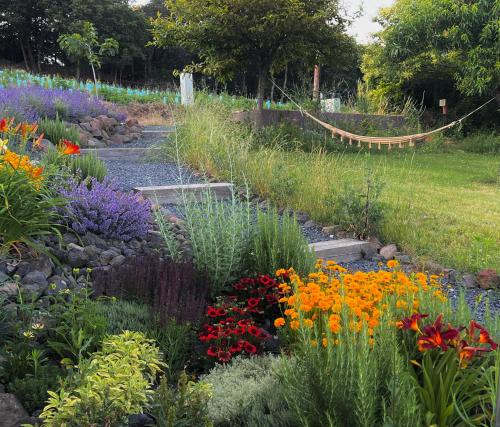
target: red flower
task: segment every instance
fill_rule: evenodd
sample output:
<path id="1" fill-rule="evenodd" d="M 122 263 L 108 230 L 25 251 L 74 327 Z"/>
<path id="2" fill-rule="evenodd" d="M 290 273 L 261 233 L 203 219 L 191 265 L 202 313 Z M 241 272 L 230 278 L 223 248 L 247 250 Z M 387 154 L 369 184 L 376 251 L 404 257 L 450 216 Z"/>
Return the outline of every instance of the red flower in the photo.
<path id="1" fill-rule="evenodd" d="M 246 331 L 246 327 L 239 327 L 233 330 L 232 331 L 234 335 L 243 335 Z"/>
<path id="2" fill-rule="evenodd" d="M 277 297 L 276 295 L 272 294 L 267 294 L 265 297 L 267 302 L 268 301 L 270 303 L 276 303 L 278 298 Z"/>
<path id="3" fill-rule="evenodd" d="M 213 357 L 217 357 L 218 354 L 214 346 L 210 346 L 207 350 L 207 355 Z"/>
<path id="4" fill-rule="evenodd" d="M 260 283 L 267 287 L 271 286 L 275 284 L 275 281 L 271 278 L 269 276 L 265 275 L 266 276 L 261 276 L 259 279 Z"/>
<path id="5" fill-rule="evenodd" d="M 250 319 L 242 319 L 238 321 L 238 325 L 241 327 L 244 327 L 248 325 L 251 321 Z"/>
<path id="6" fill-rule="evenodd" d="M 257 327 L 254 325 L 250 325 L 247 330 L 249 334 L 254 335 L 252 336 L 259 337 L 261 334 L 261 329 Z"/>
<path id="7" fill-rule="evenodd" d="M 207 315 L 210 317 L 216 317 L 218 316 L 217 311 L 214 307 L 209 306 L 208 310 L 207 311 Z"/>
<path id="8" fill-rule="evenodd" d="M 456 339 L 460 333 L 460 329 L 451 328 L 445 331 L 442 331 L 443 327 L 442 320 L 443 315 L 441 314 L 436 319 L 433 325 L 429 325 L 424 327 L 422 336 L 418 339 L 417 343 L 420 351 L 425 351 L 430 349 L 439 348 L 443 351 L 448 349 L 449 341 Z"/>
<path id="9" fill-rule="evenodd" d="M 258 306 L 258 305 L 260 302 L 260 298 L 248 298 L 247 302 L 248 306 L 248 307 L 252 308 Z"/>
<path id="10" fill-rule="evenodd" d="M 62 142 L 61 146 L 61 150 L 63 154 L 67 155 L 80 154 L 80 147 L 77 145 L 66 139 L 65 138 Z"/>
<path id="11" fill-rule="evenodd" d="M 416 313 L 411 316 L 412 317 L 402 319 L 402 320 L 396 323 L 396 326 L 401 329 L 406 329 L 404 330 L 410 329 L 420 333 L 420 329 L 418 325 L 418 322 L 420 319 L 428 317 L 428 314 L 420 314 Z"/>
<path id="12" fill-rule="evenodd" d="M 244 341 L 243 344 L 243 348 L 245 351 L 246 352 L 250 354 L 254 354 L 258 351 L 257 350 L 256 346 L 252 344 L 247 341 Z"/>
<path id="13" fill-rule="evenodd" d="M 225 309 L 221 308 L 220 308 L 216 310 L 217 316 L 225 316 L 227 313 Z"/>
<path id="14" fill-rule="evenodd" d="M 230 352 L 233 353 L 237 353 L 242 351 L 243 347 L 240 339 L 238 342 L 238 343 L 233 344 L 229 349 Z"/>
<path id="15" fill-rule="evenodd" d="M 233 287 L 235 290 L 242 291 L 246 289 L 246 288 L 243 284 L 239 283 L 234 285 L 233 286 Z"/>
<path id="16" fill-rule="evenodd" d="M 217 354 L 218 360 L 224 363 L 225 363 L 229 362 L 232 356 L 231 352 L 227 351 L 219 350 Z"/>
<path id="17" fill-rule="evenodd" d="M 0 121 L 0 132 L 6 132 L 8 129 L 8 127 L 6 118 L 2 118 Z"/>
<path id="18" fill-rule="evenodd" d="M 469 327 L 468 334 L 474 342 L 477 342 L 481 344 L 489 344 L 494 351 L 499 345 L 491 339 L 489 333 L 486 328 L 485 328 L 480 324 L 472 320 Z M 476 330 L 479 330 L 479 337 L 476 336 Z"/>

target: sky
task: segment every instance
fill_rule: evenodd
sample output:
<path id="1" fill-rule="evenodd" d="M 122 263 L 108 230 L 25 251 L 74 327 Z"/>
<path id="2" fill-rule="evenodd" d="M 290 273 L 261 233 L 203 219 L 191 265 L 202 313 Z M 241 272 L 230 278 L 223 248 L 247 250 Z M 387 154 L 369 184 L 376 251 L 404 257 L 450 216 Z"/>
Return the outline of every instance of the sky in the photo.
<path id="1" fill-rule="evenodd" d="M 344 0 L 344 4 L 347 10 L 351 13 L 359 9 L 360 5 L 362 8 L 362 15 L 354 21 L 353 25 L 350 27 L 348 32 L 356 38 L 358 42 L 365 44 L 371 41 L 371 34 L 380 30 L 380 26 L 376 23 L 372 22 L 373 18 L 377 16 L 379 8 L 390 6 L 394 3 L 394 0 Z"/>
<path id="2" fill-rule="evenodd" d="M 358 42 L 365 44 L 371 40 L 371 34 L 378 31 L 380 28 L 378 24 L 372 22 L 373 18 L 377 15 L 379 8 L 389 6 L 393 4 L 395 0 L 344 0 L 344 7 L 351 13 L 355 12 L 361 5 L 363 11 L 361 16 L 354 21 L 348 32 L 356 38 Z M 136 4 L 144 4 L 148 2 L 148 0 L 131 0 Z"/>

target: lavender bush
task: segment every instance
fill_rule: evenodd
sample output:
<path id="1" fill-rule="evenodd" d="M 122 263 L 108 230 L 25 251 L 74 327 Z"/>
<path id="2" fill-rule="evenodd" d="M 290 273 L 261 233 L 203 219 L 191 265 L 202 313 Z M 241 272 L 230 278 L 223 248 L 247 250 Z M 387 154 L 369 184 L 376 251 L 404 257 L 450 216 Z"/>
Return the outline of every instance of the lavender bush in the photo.
<path id="1" fill-rule="evenodd" d="M 69 190 L 61 190 L 62 195 L 69 199 L 66 215 L 69 219 L 68 224 L 74 231 L 80 234 L 91 232 L 109 238 L 127 241 L 133 238 L 143 238 L 149 229 L 152 218 L 150 202 L 138 194 L 132 192 L 126 193 L 119 191 L 115 183 L 111 180 L 106 179 L 101 183 L 94 178 L 89 182 L 83 182 L 78 185 L 71 183 Z"/>
<path id="2" fill-rule="evenodd" d="M 25 87 L 20 87 L 0 88 L 0 112 L 1 116 L 14 117 L 19 121 L 27 121 L 31 122 L 38 121 L 43 118 L 54 119 L 57 115 L 62 119 L 69 121 L 75 121 L 85 116 L 90 116 L 94 117 L 103 114 L 108 114 L 109 112 L 100 100 L 83 92 L 77 91 L 58 89 L 49 89 L 37 86 L 29 86 Z"/>

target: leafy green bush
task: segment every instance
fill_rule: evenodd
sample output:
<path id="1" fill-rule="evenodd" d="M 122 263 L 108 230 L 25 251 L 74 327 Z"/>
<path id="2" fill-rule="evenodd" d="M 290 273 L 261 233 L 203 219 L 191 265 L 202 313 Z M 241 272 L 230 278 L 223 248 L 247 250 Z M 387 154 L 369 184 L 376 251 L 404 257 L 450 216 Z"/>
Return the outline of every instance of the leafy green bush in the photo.
<path id="1" fill-rule="evenodd" d="M 75 155 L 67 156 L 61 155 L 59 151 L 55 149 L 49 149 L 42 159 L 43 163 L 47 165 L 54 165 L 64 172 L 71 174 L 75 179 L 77 183 L 87 179 L 96 178 L 99 182 L 103 181 L 107 174 L 107 169 L 105 163 L 100 159 L 95 154 L 91 153 L 83 155 Z"/>
<path id="2" fill-rule="evenodd" d="M 250 202 L 238 202 L 235 193 L 230 201 L 219 201 L 212 192 L 206 192 L 200 202 L 185 196 L 184 200 L 185 224 L 193 250 L 194 262 L 198 270 L 209 278 L 210 282 L 212 295 L 220 295 L 221 290 L 228 284 L 240 277 L 242 272 L 248 251 L 251 233 L 251 217 Z"/>
<path id="3" fill-rule="evenodd" d="M 469 152 L 485 154 L 500 154 L 500 135 L 493 133 L 478 133 L 466 137 L 458 141 L 457 147 L 465 151 Z"/>
<path id="4" fill-rule="evenodd" d="M 90 427 L 96 425 L 110 426 L 126 424 L 130 414 L 142 412 L 152 394 L 151 385 L 163 366 L 157 347 L 141 333 L 126 331 L 119 335 L 110 336 L 103 341 L 102 350 L 93 354 L 90 360 L 80 363 L 74 377 L 57 392 L 49 391 L 48 403 L 41 415 L 45 425 L 55 427 L 63 425 L 68 426 Z"/>
<path id="5" fill-rule="evenodd" d="M 144 304 L 117 299 L 99 299 L 93 303 L 92 311 L 97 318 L 103 318 L 106 325 L 105 328 L 107 334 L 118 334 L 126 330 L 144 333 L 147 338 L 155 340 L 165 360 L 167 366 L 165 370 L 169 378 L 175 377 L 179 371 L 181 371 L 186 364 L 193 339 L 193 331 L 190 324 L 179 324 L 173 319 L 165 325 L 162 325 L 153 318 L 151 308 Z"/>
<path id="6" fill-rule="evenodd" d="M 293 267 L 300 274 L 306 274 L 313 270 L 315 258 L 313 254 L 309 249 L 307 241 L 303 234 L 301 229 L 294 216 L 285 211 L 281 218 L 276 209 L 271 209 L 266 212 L 258 211 L 257 216 L 257 226 L 252 241 L 252 252 L 251 263 L 250 267 L 254 273 L 274 275 L 277 269 Z"/>
<path id="7" fill-rule="evenodd" d="M 44 119 L 40 120 L 39 125 L 39 131 L 44 133 L 46 139 L 50 140 L 53 144 L 57 145 L 60 141 L 65 139 L 70 141 L 76 144 L 80 144 L 80 135 L 78 130 L 74 127 L 66 123 L 58 118 L 54 119 Z"/>
<path id="8" fill-rule="evenodd" d="M 59 197 L 55 197 L 47 185 L 48 176 L 43 176 L 35 182 L 28 172 L 19 168 L 14 170 L 0 155 L 0 252 L 7 251 L 21 243 L 32 246 L 37 246 L 33 239 L 47 235 L 60 235 L 58 223 L 58 215 L 55 208 L 65 204 L 65 200 Z"/>
<path id="9" fill-rule="evenodd" d="M 177 385 L 177 389 L 170 386 L 165 378 L 163 378 L 153 397 L 153 401 L 151 411 L 156 420 L 156 425 L 164 427 L 211 427 L 213 424 L 209 417 L 207 405 L 212 395 L 212 386 L 202 381 L 196 382 L 190 380 L 185 372 L 182 372 Z"/>
<path id="10" fill-rule="evenodd" d="M 24 408 L 30 413 L 42 408 L 48 397 L 47 391 L 57 387 L 61 373 L 60 369 L 53 365 L 45 365 L 40 368 L 36 375 L 28 374 L 21 378 L 17 377 L 7 384 L 7 391 L 16 395 L 18 399 L 22 402 Z"/>
<path id="11" fill-rule="evenodd" d="M 343 190 L 337 197 L 334 203 L 335 205 L 333 216 L 337 224 L 341 226 L 344 230 L 352 232 L 359 238 L 365 238 L 376 235 L 380 225 L 384 217 L 384 205 L 380 201 L 380 197 L 383 186 L 381 182 L 371 171 L 367 171 L 363 188 L 361 189 L 351 184 L 345 184 Z"/>
<path id="12" fill-rule="evenodd" d="M 283 391 L 280 381 L 276 374 L 284 363 L 294 363 L 281 357 L 267 356 L 261 356 L 248 359 L 238 357 L 234 359 L 227 365 L 217 365 L 206 375 L 201 380 L 205 383 L 211 384 L 213 388 L 213 396 L 208 405 L 209 417 L 213 419 L 216 426 L 235 427 L 239 426 L 256 427 L 291 427 L 300 425 L 297 420 L 293 418 L 284 398 Z"/>

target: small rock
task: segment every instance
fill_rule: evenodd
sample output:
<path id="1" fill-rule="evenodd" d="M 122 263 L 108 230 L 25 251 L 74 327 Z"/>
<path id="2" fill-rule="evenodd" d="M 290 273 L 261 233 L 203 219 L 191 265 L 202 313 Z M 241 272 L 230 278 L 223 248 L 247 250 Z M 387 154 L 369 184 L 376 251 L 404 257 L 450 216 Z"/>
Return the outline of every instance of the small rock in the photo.
<path id="1" fill-rule="evenodd" d="M 304 228 L 314 228 L 316 225 L 314 221 L 310 220 L 306 221 L 303 225 Z"/>
<path id="2" fill-rule="evenodd" d="M 73 268 L 80 268 L 85 267 L 89 260 L 88 256 L 85 252 L 83 247 L 76 245 L 74 245 L 71 249 L 67 251 L 66 258 L 68 265 Z"/>
<path id="3" fill-rule="evenodd" d="M 9 283 L 5 283 L 1 285 L 0 286 L 0 300 L 9 299 L 14 299 L 18 294 L 18 286 L 15 282 L 11 282 Z"/>
<path id="4" fill-rule="evenodd" d="M 473 288 L 477 287 L 477 284 L 475 276 L 471 274 L 467 274 L 462 277 L 462 279 L 463 285 L 467 288 Z"/>
<path id="5" fill-rule="evenodd" d="M 103 251 L 99 249 L 94 245 L 88 245 L 90 246 L 86 246 L 84 249 L 85 254 L 90 258 L 88 259 L 94 259 Z"/>
<path id="6" fill-rule="evenodd" d="M 412 261 L 410 256 L 405 254 L 397 254 L 399 255 L 395 255 L 394 259 L 395 259 L 402 264 L 410 264 Z"/>
<path id="7" fill-rule="evenodd" d="M 71 243 L 75 243 L 75 244 L 79 243 L 79 241 L 75 234 L 69 233 L 64 233 L 62 237 L 63 238 L 63 242 L 67 245 Z"/>
<path id="8" fill-rule="evenodd" d="M 89 138 L 87 142 L 88 147 L 91 148 L 106 148 L 106 144 L 103 142 L 95 138 Z"/>
<path id="9" fill-rule="evenodd" d="M 99 258 L 100 262 L 104 265 L 106 265 L 110 263 L 112 259 L 119 255 L 120 253 L 115 250 L 109 249 L 107 250 L 102 252 Z"/>
<path id="10" fill-rule="evenodd" d="M 54 275 L 48 279 L 49 283 L 48 289 L 47 290 L 47 294 L 56 294 L 68 288 L 69 288 L 69 282 L 70 281 L 65 278 L 58 275 Z"/>
<path id="11" fill-rule="evenodd" d="M 309 216 L 307 213 L 301 212 L 294 212 L 296 219 L 299 223 L 304 223 L 308 221 L 309 220 Z"/>
<path id="12" fill-rule="evenodd" d="M 16 274 L 20 276 L 21 277 L 23 277 L 31 271 L 32 271 L 31 265 L 29 262 L 25 261 L 22 261 L 18 263 L 16 270 Z"/>
<path id="13" fill-rule="evenodd" d="M 0 270 L 0 283 L 3 283 L 9 280 L 10 280 L 10 278 L 7 274 Z"/>
<path id="14" fill-rule="evenodd" d="M 21 421 L 29 416 L 25 409 L 14 394 L 6 393 L 0 393 L 0 427 L 17 427 Z"/>
<path id="15" fill-rule="evenodd" d="M 328 235 L 335 235 L 335 234 L 338 230 L 339 232 L 340 226 L 336 225 L 331 225 L 333 226 L 326 226 L 322 228 L 322 232 Z"/>
<path id="16" fill-rule="evenodd" d="M 110 265 L 114 267 L 117 266 L 118 266 L 124 263 L 126 259 L 125 256 L 121 255 L 119 255 L 115 257 L 110 261 Z"/>
<path id="17" fill-rule="evenodd" d="M 47 279 L 44 273 L 39 271 L 33 271 L 29 273 L 22 279 L 22 284 L 25 285 L 34 285 L 34 284 L 38 285 L 45 286 L 48 284 Z"/>
<path id="18" fill-rule="evenodd" d="M 383 247 L 379 250 L 379 254 L 381 255 L 384 260 L 392 260 L 397 252 L 397 246 L 394 244 L 390 244 Z"/>
<path id="19" fill-rule="evenodd" d="M 133 249 L 137 249 L 136 250 L 141 248 L 141 244 L 137 239 L 133 239 L 128 242 L 128 246 Z"/>
<path id="20" fill-rule="evenodd" d="M 456 282 L 456 271 L 453 269 L 445 268 L 443 271 L 444 278 L 446 279 L 448 283 L 453 284 L 457 283 Z"/>
<path id="21" fill-rule="evenodd" d="M 153 418 L 150 416 L 146 414 L 134 414 L 129 416 L 128 423 L 128 427 L 146 427 L 155 426 L 156 424 Z"/>
<path id="22" fill-rule="evenodd" d="M 377 251 L 383 247 L 383 246 L 379 239 L 373 236 L 371 236 L 368 238 L 368 242 L 372 244 L 372 245 Z"/>
<path id="23" fill-rule="evenodd" d="M 47 278 L 51 276 L 53 271 L 54 265 L 53 261 L 46 255 L 45 254 L 41 254 L 38 258 L 30 262 L 31 266 L 31 271 L 41 271 L 45 276 Z"/>
<path id="24" fill-rule="evenodd" d="M 480 288 L 485 289 L 497 289 L 500 285 L 500 278 L 498 274 L 495 270 L 491 269 L 484 269 L 479 271 L 476 277 L 476 280 Z"/>
<path id="25" fill-rule="evenodd" d="M 84 251 L 84 247 L 81 246 L 74 243 L 69 243 L 67 246 L 67 250 L 74 250 L 82 252 Z"/>
<path id="26" fill-rule="evenodd" d="M 126 126 L 130 128 L 134 126 L 138 126 L 139 124 L 138 120 L 133 118 L 130 118 L 125 122 Z"/>

